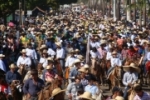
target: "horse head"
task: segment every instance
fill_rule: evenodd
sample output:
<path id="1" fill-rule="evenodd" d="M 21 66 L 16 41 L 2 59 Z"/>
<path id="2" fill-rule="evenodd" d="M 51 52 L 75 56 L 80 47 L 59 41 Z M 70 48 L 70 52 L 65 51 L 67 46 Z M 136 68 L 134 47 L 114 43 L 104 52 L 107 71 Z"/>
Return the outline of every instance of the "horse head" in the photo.
<path id="1" fill-rule="evenodd" d="M 115 75 L 117 79 L 121 79 L 121 67 L 117 67 L 113 70 L 115 71 Z"/>

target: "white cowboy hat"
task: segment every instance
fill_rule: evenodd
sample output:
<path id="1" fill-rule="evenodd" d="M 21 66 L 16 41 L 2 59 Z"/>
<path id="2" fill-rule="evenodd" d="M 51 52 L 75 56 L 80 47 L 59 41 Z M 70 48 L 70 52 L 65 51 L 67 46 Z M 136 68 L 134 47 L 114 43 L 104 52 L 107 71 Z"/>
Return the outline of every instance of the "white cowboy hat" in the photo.
<path id="1" fill-rule="evenodd" d="M 40 49 L 43 49 L 47 47 L 46 45 L 41 45 Z"/>
<path id="2" fill-rule="evenodd" d="M 53 69 L 53 68 L 52 64 L 51 66 L 49 65 L 45 68 L 48 69 Z"/>
<path id="3" fill-rule="evenodd" d="M 112 100 L 123 100 L 125 99 L 121 96 L 118 96 L 114 99 L 109 99 Z"/>
<path id="4" fill-rule="evenodd" d="M 77 58 L 74 62 L 74 64 L 82 62 L 78 59 Z"/>
<path id="5" fill-rule="evenodd" d="M 43 50 L 43 52 L 41 53 L 47 54 L 47 50 Z"/>
<path id="6" fill-rule="evenodd" d="M 86 64 L 82 67 L 87 68 L 89 68 L 89 66 L 90 65 Z"/>
<path id="7" fill-rule="evenodd" d="M 53 97 L 60 93 L 65 91 L 66 90 L 62 90 L 59 88 L 55 88 L 52 92 L 51 98 L 52 97 Z"/>
<path id="8" fill-rule="evenodd" d="M 24 49 L 22 49 L 21 53 L 26 53 L 26 50 Z"/>
<path id="9" fill-rule="evenodd" d="M 12 64 L 8 67 L 11 69 L 17 68 L 18 67 L 14 64 Z"/>
<path id="10" fill-rule="evenodd" d="M 135 69 L 136 71 L 136 72 L 140 73 L 141 69 L 140 71 L 140 67 L 139 69 L 135 64 L 136 63 L 131 63 L 130 65 L 124 66 L 123 67 L 124 72 L 125 71 L 129 71 L 130 66 L 131 67 Z"/>
<path id="11" fill-rule="evenodd" d="M 1 55 L 0 53 L 0 58 L 2 58 L 6 56 L 2 54 Z"/>
<path id="12" fill-rule="evenodd" d="M 100 44 L 106 44 L 107 43 L 106 40 L 102 40 L 101 39 Z"/>
<path id="13" fill-rule="evenodd" d="M 85 92 L 81 95 L 77 97 L 89 100 L 94 100 L 92 98 L 92 94 L 89 92 Z"/>

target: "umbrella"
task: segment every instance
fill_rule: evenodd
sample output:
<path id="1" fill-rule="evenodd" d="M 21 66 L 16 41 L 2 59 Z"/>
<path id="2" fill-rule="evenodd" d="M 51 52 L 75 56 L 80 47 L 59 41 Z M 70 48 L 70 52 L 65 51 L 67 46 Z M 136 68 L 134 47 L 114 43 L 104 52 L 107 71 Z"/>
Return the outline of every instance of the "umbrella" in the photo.
<path id="1" fill-rule="evenodd" d="M 13 22 L 9 22 L 8 25 L 8 26 L 13 27 L 14 27 L 14 23 Z"/>

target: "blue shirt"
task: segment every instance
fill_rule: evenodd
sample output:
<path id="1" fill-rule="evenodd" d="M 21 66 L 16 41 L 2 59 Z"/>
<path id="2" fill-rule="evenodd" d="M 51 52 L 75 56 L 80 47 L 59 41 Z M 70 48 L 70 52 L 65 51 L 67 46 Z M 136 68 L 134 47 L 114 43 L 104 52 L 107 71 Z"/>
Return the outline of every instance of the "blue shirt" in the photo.
<path id="1" fill-rule="evenodd" d="M 77 76 L 79 73 L 77 68 L 75 67 L 73 67 L 70 71 L 69 76 L 70 78 L 73 77 Z"/>
<path id="2" fill-rule="evenodd" d="M 16 71 L 14 72 L 8 71 L 6 74 L 6 80 L 8 84 L 12 84 L 10 83 L 14 80 L 21 80 L 21 78 L 20 74 Z"/>
<path id="3" fill-rule="evenodd" d="M 25 83 L 23 87 L 23 91 L 25 95 L 26 94 L 29 93 L 31 96 L 36 97 L 38 92 L 43 88 L 44 84 L 43 80 L 39 78 L 38 77 L 37 84 L 37 85 L 34 84 L 32 78 L 28 79 Z"/>
<path id="4" fill-rule="evenodd" d="M 87 85 L 85 88 L 85 92 L 89 92 L 93 95 L 95 95 L 99 93 L 99 90 L 97 86 L 93 85 Z"/>

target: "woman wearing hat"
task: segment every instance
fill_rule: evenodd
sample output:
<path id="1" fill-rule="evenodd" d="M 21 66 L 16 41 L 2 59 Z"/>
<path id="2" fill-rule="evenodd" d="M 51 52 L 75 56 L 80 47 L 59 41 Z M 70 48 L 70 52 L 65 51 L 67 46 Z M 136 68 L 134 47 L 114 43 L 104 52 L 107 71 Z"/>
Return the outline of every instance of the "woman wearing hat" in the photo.
<path id="1" fill-rule="evenodd" d="M 25 66 L 27 69 L 30 68 L 31 64 L 31 59 L 30 58 L 26 56 L 26 50 L 24 49 L 22 49 L 21 53 L 22 53 L 21 57 L 20 55 L 17 61 L 17 65 L 18 67 L 23 66 Z"/>
<path id="2" fill-rule="evenodd" d="M 129 90 L 138 80 L 138 75 L 140 72 L 140 68 L 139 68 L 133 63 L 132 63 L 128 66 L 123 66 L 123 69 L 125 72 L 123 76 L 123 80 L 122 81 L 125 86 L 126 86 L 125 89 L 124 94 L 124 98 L 127 98 L 128 93 L 127 95 L 128 88 Z"/>

